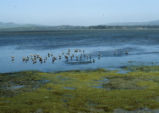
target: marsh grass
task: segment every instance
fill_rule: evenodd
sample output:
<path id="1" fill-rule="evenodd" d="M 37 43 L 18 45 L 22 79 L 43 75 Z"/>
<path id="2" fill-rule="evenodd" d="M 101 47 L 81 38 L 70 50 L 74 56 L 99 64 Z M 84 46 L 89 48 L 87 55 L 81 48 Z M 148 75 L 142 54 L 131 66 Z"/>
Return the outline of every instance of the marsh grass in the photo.
<path id="1" fill-rule="evenodd" d="M 159 69 L 159 67 L 156 67 L 154 72 L 149 70 L 154 69 L 154 67 L 143 67 L 143 69 L 139 68 L 135 68 L 136 71 L 131 72 L 124 74 L 120 74 L 113 71 L 109 71 L 101 69 L 97 70 L 87 71 L 74 71 L 54 73 L 32 72 L 24 72 L 5 74 L 0 74 L 1 86 L 1 92 L 6 92 L 1 94 L 0 103 L 0 113 L 34 113 L 38 112 L 49 113 L 112 113 L 114 110 L 119 108 L 127 110 L 134 110 L 138 109 L 147 108 L 154 109 L 159 108 L 159 103 L 158 99 L 159 95 L 159 73 L 156 69 Z M 16 94 L 7 96 L 9 90 L 5 90 L 7 80 L 8 81 L 12 83 L 9 87 L 13 84 L 20 84 L 26 87 L 16 90 L 12 90 L 12 92 L 16 92 Z M 42 84 L 36 81 L 40 81 L 42 80 L 49 80 L 49 82 Z M 101 84 L 101 80 L 106 78 L 110 81 Z M 100 84 L 105 88 L 98 88 L 92 87 Z M 75 89 L 64 88 L 66 87 L 74 88 Z M 38 83 L 38 87 L 34 88 L 35 87 Z M 146 71 L 142 70 L 146 68 Z"/>

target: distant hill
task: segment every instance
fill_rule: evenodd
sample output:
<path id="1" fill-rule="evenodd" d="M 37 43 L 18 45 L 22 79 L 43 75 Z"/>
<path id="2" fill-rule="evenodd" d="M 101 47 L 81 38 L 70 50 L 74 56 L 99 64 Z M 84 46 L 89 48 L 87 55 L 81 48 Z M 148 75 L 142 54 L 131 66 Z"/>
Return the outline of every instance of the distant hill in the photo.
<path id="1" fill-rule="evenodd" d="M 148 22 L 147 26 L 148 25 L 159 25 L 159 20 L 154 21 Z"/>
<path id="2" fill-rule="evenodd" d="M 71 26 L 67 25 L 55 26 L 38 25 L 30 24 L 20 24 L 8 23 L 4 23 L 0 22 L 0 31 L 43 31 L 56 30 L 71 29 L 84 29 L 87 27 L 81 26 Z"/>
<path id="3" fill-rule="evenodd" d="M 99 29 L 125 29 L 123 30 L 130 29 L 159 29 L 159 20 L 155 21 L 147 22 L 136 22 L 120 23 L 113 23 L 106 25 L 86 26 L 88 27 L 84 26 L 71 26 L 67 25 L 57 26 L 48 26 L 42 25 L 26 24 L 20 24 L 10 23 L 6 23 L 0 22 L 0 32 L 9 31 L 45 31 L 62 30 L 82 30 Z"/>
<path id="4" fill-rule="evenodd" d="M 154 20 L 156 21 L 142 22 L 132 22 L 118 23 L 111 23 L 107 25 L 116 26 L 159 26 L 159 20 Z"/>
<path id="5" fill-rule="evenodd" d="M 10 23 L 6 23 L 0 22 L 0 28 L 10 28 L 19 27 L 19 25 L 18 24 Z"/>
<path id="6" fill-rule="evenodd" d="M 11 29 L 24 28 L 28 28 L 37 27 L 41 27 L 39 25 L 25 24 L 20 24 L 10 23 L 6 23 L 0 22 L 0 29 Z"/>

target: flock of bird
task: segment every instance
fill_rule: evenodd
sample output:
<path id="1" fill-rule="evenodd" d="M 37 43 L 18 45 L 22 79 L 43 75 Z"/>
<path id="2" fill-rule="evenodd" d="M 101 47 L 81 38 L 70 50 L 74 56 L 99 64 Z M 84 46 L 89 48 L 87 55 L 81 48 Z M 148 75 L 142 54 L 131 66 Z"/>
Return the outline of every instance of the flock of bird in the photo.
<path id="1" fill-rule="evenodd" d="M 61 60 L 65 59 L 63 60 L 67 63 L 82 63 L 80 62 L 87 63 L 95 63 L 96 61 L 92 56 L 85 53 L 85 50 L 77 49 L 73 49 L 75 50 L 68 49 L 67 52 L 63 52 L 59 55 L 57 56 L 53 55 L 55 54 L 49 53 L 44 57 L 43 57 L 38 54 L 33 54 L 22 58 L 22 62 L 26 63 L 30 61 L 34 64 L 38 63 L 39 61 L 42 65 L 42 63 L 46 63 L 46 62 L 51 60 L 52 63 L 56 62 L 57 60 Z M 13 55 L 11 58 L 12 63 L 13 62 L 15 61 L 15 57 Z M 101 58 L 101 54 L 99 52 L 98 57 L 99 60 Z"/>
<path id="2" fill-rule="evenodd" d="M 95 63 L 96 61 L 96 59 L 90 55 L 85 53 L 85 50 L 78 49 L 74 49 L 74 50 L 69 49 L 65 52 L 63 52 L 59 55 L 57 56 L 53 55 L 55 54 L 49 53 L 44 57 L 43 57 L 38 54 L 33 54 L 22 58 L 22 62 L 26 63 L 31 61 L 34 64 L 38 63 L 39 61 L 42 65 L 42 63 L 46 63 L 47 61 L 51 61 L 53 63 L 57 61 L 57 60 L 61 60 L 63 61 L 64 59 L 65 63 L 73 64 L 74 63 L 84 63 L 82 64 L 89 63 Z M 128 51 L 126 49 L 124 52 L 120 50 L 118 50 L 114 52 L 114 54 L 115 56 L 123 54 L 128 55 Z M 97 56 L 98 60 L 100 60 L 101 56 L 100 51 Z M 13 55 L 11 58 L 12 63 L 13 62 L 15 61 L 15 57 Z"/>

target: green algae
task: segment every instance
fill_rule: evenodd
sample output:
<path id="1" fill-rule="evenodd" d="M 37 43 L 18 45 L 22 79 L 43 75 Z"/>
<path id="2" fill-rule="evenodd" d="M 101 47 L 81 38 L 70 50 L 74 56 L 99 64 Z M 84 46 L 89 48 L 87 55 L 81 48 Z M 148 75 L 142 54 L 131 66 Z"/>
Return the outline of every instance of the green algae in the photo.
<path id="1" fill-rule="evenodd" d="M 33 72 L 29 71 L 16 73 L 0 74 L 0 79 L 1 81 L 0 86 L 1 90 L 0 101 L 0 113 L 34 113 L 38 112 L 47 113 L 112 113 L 114 110 L 119 108 L 127 110 L 133 110 L 140 109 L 144 108 L 155 109 L 159 108 L 159 71 L 157 71 L 158 67 L 157 66 L 153 67 L 146 66 L 141 69 L 141 67 L 135 67 L 135 70 L 131 72 L 123 74 L 116 73 L 116 71 L 110 71 L 101 69 L 97 70 L 85 71 L 73 71 L 53 73 Z M 17 85 L 24 85 L 24 87 L 17 90 L 6 90 L 5 86 L 11 87 L 13 83 Z M 38 82 L 36 81 L 49 80 L 49 82 L 45 83 Z M 98 86 L 99 84 L 104 86 L 101 88 L 97 88 L 92 86 Z M 17 92 L 11 96 L 6 94 L 12 92 Z M 105 79 L 109 81 L 101 81 Z M 7 83 L 11 84 L 7 86 Z"/>

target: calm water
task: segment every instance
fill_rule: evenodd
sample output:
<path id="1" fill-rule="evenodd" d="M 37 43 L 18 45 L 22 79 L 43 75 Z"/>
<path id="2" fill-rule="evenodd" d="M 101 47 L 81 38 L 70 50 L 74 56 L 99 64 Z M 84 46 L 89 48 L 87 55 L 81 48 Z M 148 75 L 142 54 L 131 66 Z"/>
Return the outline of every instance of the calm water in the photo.
<path id="1" fill-rule="evenodd" d="M 120 69 L 120 67 L 130 65 L 159 65 L 159 31 L 155 30 L 135 31 L 119 31 L 93 30 L 91 31 L 64 31 L 42 32 L 37 32 L 5 33 L 0 33 L 0 73 L 11 72 L 15 72 L 25 70 L 37 70 L 46 72 L 61 71 L 69 70 L 88 69 L 104 68 L 113 69 Z M 62 60 L 58 60 L 52 63 L 50 58 L 44 63 L 36 62 L 38 63 L 34 64 L 30 61 L 26 63 L 22 62 L 22 57 L 28 56 L 32 54 L 38 54 L 43 57 L 46 57 L 48 53 L 52 53 L 55 56 L 61 55 L 62 51 L 66 53 L 70 48 L 72 50 L 77 49 L 85 50 L 85 53 L 92 57 L 97 62 L 86 64 L 70 64 L 66 63 L 64 57 Z M 11 60 L 11 56 L 15 56 L 15 60 L 13 63 Z M 120 54 L 115 55 L 115 51 L 120 51 Z M 99 60 L 97 55 L 100 53 L 101 57 Z M 128 55 L 125 54 L 125 51 L 128 51 Z"/>

